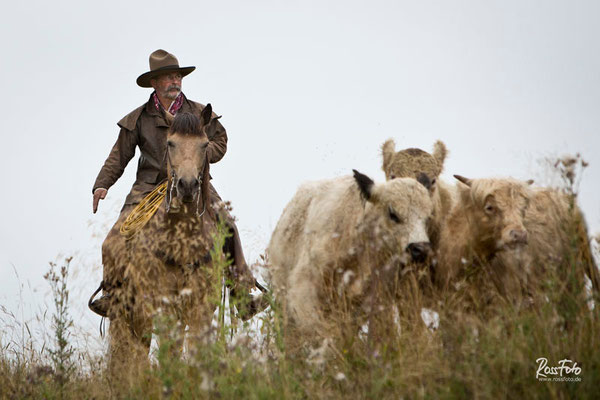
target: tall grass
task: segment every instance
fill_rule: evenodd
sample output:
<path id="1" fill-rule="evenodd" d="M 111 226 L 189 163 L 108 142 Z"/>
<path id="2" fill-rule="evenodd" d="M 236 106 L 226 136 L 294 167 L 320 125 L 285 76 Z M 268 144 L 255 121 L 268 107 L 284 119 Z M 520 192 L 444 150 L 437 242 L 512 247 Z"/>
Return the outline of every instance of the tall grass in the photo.
<path id="1" fill-rule="evenodd" d="M 600 310 L 597 293 L 582 291 L 578 282 L 568 283 L 578 272 L 577 238 L 573 237 L 572 251 L 562 269 L 550 270 L 540 286 L 539 296 L 545 300 L 529 307 L 514 302 L 502 295 L 485 274 L 485 266 L 474 271 L 464 283 L 450 292 L 438 293 L 427 282 L 427 273 L 417 268 L 399 272 L 391 284 L 396 290 L 371 293 L 396 307 L 382 309 L 374 308 L 359 316 L 362 322 L 369 321 L 369 333 L 359 333 L 354 314 L 333 309 L 330 317 L 341 329 L 335 337 L 317 342 L 296 336 L 281 304 L 272 301 L 268 309 L 248 323 L 226 318 L 223 300 L 223 277 L 229 262 L 219 250 L 225 235 L 221 233 L 211 256 L 216 265 L 211 273 L 208 301 L 219 310 L 209 333 L 203 337 L 188 337 L 183 354 L 178 351 L 183 332 L 172 314 L 157 314 L 152 332 L 158 344 L 154 362 L 125 378 L 134 368 L 127 363 L 116 372 L 108 370 L 106 360 L 86 357 L 86 349 L 73 347 L 73 322 L 68 309 L 68 270 L 74 260 L 66 259 L 63 266 L 51 265 L 47 278 L 54 296 L 53 339 L 41 352 L 27 351 L 27 343 L 16 350 L 0 340 L 0 398 L 63 398 L 67 399 L 152 398 L 234 398 L 255 399 L 336 398 L 527 399 L 598 398 L 600 378 Z M 536 377 L 540 357 L 547 358 L 549 366 L 557 366 L 560 360 L 570 359 L 581 368 L 580 381 L 540 381 Z M 441 319 L 438 330 L 424 325 L 420 316 L 423 307 L 435 310 Z M 76 360 L 89 359 L 85 364 Z"/>

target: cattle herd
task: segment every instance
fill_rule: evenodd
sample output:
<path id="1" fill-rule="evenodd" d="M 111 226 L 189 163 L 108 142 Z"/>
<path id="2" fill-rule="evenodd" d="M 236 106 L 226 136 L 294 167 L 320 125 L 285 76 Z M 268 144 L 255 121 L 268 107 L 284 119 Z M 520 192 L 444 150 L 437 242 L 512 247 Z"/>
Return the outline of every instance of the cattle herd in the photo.
<path id="1" fill-rule="evenodd" d="M 538 187 L 531 181 L 521 181 L 510 178 L 471 179 L 456 175 L 457 182 L 451 184 L 440 179 L 447 153 L 445 145 L 437 140 L 431 153 L 413 148 L 397 151 L 391 138 L 382 145 L 383 165 L 387 182 L 376 183 L 358 171 L 350 176 L 302 184 L 286 207 L 273 233 L 267 252 L 274 293 L 285 309 L 288 323 L 304 335 L 327 335 L 337 322 L 332 317 L 337 310 L 344 308 L 360 327 L 360 318 L 376 307 L 384 310 L 386 301 L 378 301 L 371 296 L 374 287 L 384 288 L 387 293 L 399 290 L 397 283 L 409 267 L 423 272 L 429 282 L 430 293 L 451 293 L 468 284 L 472 270 L 481 270 L 503 299 L 525 307 L 533 307 L 550 300 L 544 294 L 545 277 L 552 274 L 565 282 L 575 280 L 569 287 L 576 292 L 583 292 L 587 281 L 596 292 L 600 284 L 597 268 L 593 258 L 585 222 L 572 193 L 556 189 Z M 392 293 L 392 297 L 401 297 L 404 293 Z"/>

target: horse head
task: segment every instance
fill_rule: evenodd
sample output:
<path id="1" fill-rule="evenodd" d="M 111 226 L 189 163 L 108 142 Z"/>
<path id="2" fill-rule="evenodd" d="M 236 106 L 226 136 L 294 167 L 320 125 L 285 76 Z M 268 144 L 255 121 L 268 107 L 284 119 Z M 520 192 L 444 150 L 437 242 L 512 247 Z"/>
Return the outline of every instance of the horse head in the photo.
<path id="1" fill-rule="evenodd" d="M 212 128 L 218 117 L 213 118 L 211 105 L 209 103 L 203 110 L 200 117 L 190 113 L 180 113 L 174 117 L 167 135 L 167 149 L 166 153 L 168 180 L 169 178 L 167 203 L 169 208 L 174 200 L 178 204 L 196 202 L 198 214 L 201 202 L 204 211 L 208 200 L 209 182 L 209 162 L 208 153 L 209 141 L 207 133 Z"/>

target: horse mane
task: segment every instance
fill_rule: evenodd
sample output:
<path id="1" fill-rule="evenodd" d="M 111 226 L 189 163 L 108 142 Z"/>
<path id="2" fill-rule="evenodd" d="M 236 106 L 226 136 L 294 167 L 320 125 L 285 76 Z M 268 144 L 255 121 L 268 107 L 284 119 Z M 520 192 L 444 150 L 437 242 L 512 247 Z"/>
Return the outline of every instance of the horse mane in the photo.
<path id="1" fill-rule="evenodd" d="M 202 122 L 199 117 L 194 114 L 187 112 L 177 113 L 171 124 L 170 129 L 171 133 L 176 133 L 188 136 L 202 136 L 206 134 L 203 131 L 203 126 Z"/>
<path id="2" fill-rule="evenodd" d="M 205 164 L 203 169 L 203 173 L 201 185 L 201 191 L 200 195 L 202 196 L 203 203 L 206 207 L 208 213 L 212 218 L 216 218 L 212 205 L 210 202 L 210 165 L 209 160 L 207 155 L 205 159 Z"/>

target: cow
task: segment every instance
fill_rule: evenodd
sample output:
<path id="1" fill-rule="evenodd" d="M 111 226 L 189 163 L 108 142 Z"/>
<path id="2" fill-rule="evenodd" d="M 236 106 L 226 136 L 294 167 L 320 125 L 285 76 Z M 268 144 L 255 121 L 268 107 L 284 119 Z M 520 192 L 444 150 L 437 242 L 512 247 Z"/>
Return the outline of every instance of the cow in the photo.
<path id="1" fill-rule="evenodd" d="M 540 288 L 539 283 L 545 279 L 547 271 L 552 270 L 564 277 L 570 262 L 576 262 L 578 278 L 582 278 L 584 271 L 592 281 L 594 288 L 598 288 L 598 273 L 591 252 L 584 219 L 573 198 L 564 193 L 554 189 L 532 187 L 532 181 L 525 182 L 512 179 L 469 179 L 455 174 L 460 183 L 457 202 L 444 223 L 440 238 L 437 278 L 441 287 L 448 288 L 475 267 L 482 267 L 502 294 L 514 299 L 524 294 L 535 295 Z"/>
<path id="2" fill-rule="evenodd" d="M 528 242 L 523 251 L 507 251 L 500 254 L 494 266 L 500 276 L 501 291 L 510 293 L 505 283 L 512 279 L 505 274 L 511 274 L 519 279 L 520 286 L 532 300 L 543 286 L 546 278 L 551 274 L 563 283 L 570 280 L 578 283 L 569 289 L 583 293 L 584 275 L 591 279 L 592 287 L 597 293 L 600 282 L 598 270 L 593 257 L 585 219 L 581 210 L 577 205 L 575 196 L 556 189 L 540 187 L 535 187 L 532 191 L 529 205 L 522 220 L 527 231 Z"/>
<path id="3" fill-rule="evenodd" d="M 441 228 L 444 219 L 449 213 L 455 200 L 455 192 L 454 187 L 440 180 L 448 150 L 442 141 L 435 141 L 432 154 L 417 148 L 409 148 L 396 152 L 394 139 L 388 139 L 382 146 L 383 170 L 387 180 L 399 177 L 411 177 L 415 179 L 428 180 L 430 185 L 430 192 L 433 204 L 433 214 L 428 226 L 428 235 L 433 248 L 437 248 Z"/>
<path id="4" fill-rule="evenodd" d="M 288 321 L 303 335 L 319 335 L 326 338 L 335 326 L 330 317 L 337 307 L 349 308 L 351 314 L 358 314 L 359 306 L 364 303 L 376 275 L 381 277 L 385 274 L 391 280 L 398 275 L 398 267 L 412 261 L 423 262 L 431 249 L 426 230 L 426 221 L 430 216 L 433 208 L 427 188 L 416 180 L 409 178 L 400 178 L 382 183 L 376 183 L 368 177 L 354 170 L 354 175 L 302 184 L 284 210 L 272 235 L 267 251 L 275 296 L 284 305 Z"/>
<path id="5" fill-rule="evenodd" d="M 514 179 L 469 179 L 455 174 L 455 178 L 464 184 L 458 187 L 457 202 L 447 217 L 440 234 L 439 259 L 436 277 L 439 284 L 444 287 L 456 278 L 466 265 L 486 265 L 501 251 L 526 245 L 528 237 L 523 218 L 532 194 L 528 184 Z"/>

